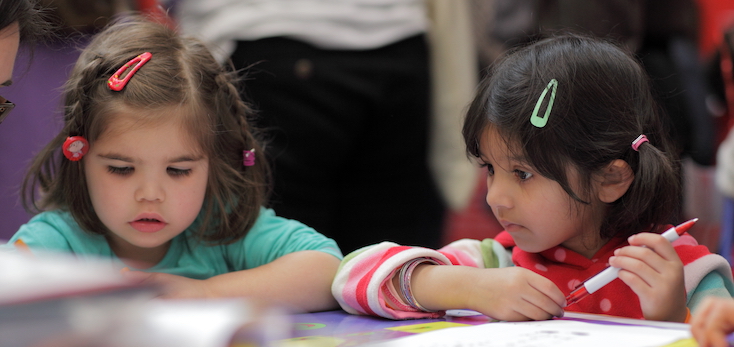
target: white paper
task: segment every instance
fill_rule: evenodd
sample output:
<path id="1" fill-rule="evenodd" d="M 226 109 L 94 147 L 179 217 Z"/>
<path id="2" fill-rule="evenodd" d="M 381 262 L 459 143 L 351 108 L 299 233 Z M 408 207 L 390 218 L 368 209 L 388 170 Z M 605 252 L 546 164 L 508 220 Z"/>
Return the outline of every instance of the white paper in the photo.
<path id="1" fill-rule="evenodd" d="M 401 338 L 371 345 L 369 347 L 395 347 L 400 346 L 423 347 L 520 347 L 531 346 L 535 347 L 580 346 L 609 347 L 663 346 L 682 339 L 686 339 L 691 337 L 689 329 L 674 329 L 657 327 L 591 323 L 568 320 L 551 320 L 547 321 L 519 322 L 502 322 L 490 323 L 476 326 L 448 328 Z"/>
<path id="2" fill-rule="evenodd" d="M 87 259 L 81 260 L 69 254 L 37 252 L 31 253 L 2 249 L 0 255 L 0 305 L 31 301 L 63 296 L 80 294 L 91 291 L 106 291 L 118 288 L 131 287 L 135 285 L 127 279 L 108 261 Z"/>

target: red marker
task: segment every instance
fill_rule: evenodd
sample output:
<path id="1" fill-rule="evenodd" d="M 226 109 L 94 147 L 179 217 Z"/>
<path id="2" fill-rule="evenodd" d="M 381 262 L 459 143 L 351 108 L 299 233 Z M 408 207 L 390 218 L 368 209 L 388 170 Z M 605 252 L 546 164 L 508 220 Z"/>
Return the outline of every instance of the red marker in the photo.
<path id="1" fill-rule="evenodd" d="M 600 289 L 607 284 L 617 278 L 620 268 L 612 267 L 610 266 L 585 282 L 580 285 L 566 297 L 567 305 L 573 304 L 579 301 Z M 671 242 L 675 241 L 684 233 L 691 228 L 698 218 L 694 218 L 668 230 L 661 234 L 664 238 Z"/>

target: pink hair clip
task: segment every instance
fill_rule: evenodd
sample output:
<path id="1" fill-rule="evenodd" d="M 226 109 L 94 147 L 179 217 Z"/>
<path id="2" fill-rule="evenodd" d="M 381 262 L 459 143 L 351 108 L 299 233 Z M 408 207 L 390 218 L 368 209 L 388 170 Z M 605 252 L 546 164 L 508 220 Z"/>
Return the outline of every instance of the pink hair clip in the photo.
<path id="1" fill-rule="evenodd" d="M 243 165 L 246 166 L 253 166 L 255 163 L 255 150 L 253 147 L 251 150 L 247 150 L 243 151 Z"/>
<path id="2" fill-rule="evenodd" d="M 88 141 L 84 137 L 80 136 L 71 136 L 66 139 L 62 146 L 62 150 L 65 157 L 72 161 L 78 161 L 88 152 L 89 148 Z"/>
<path id="3" fill-rule="evenodd" d="M 649 141 L 645 134 L 641 134 L 633 141 L 631 146 L 634 151 L 639 151 L 639 146 L 646 142 L 650 142 Z"/>
<path id="4" fill-rule="evenodd" d="M 152 55 L 150 52 L 146 52 L 137 56 L 129 61 L 117 70 L 108 80 L 108 85 L 111 90 L 116 91 L 121 91 L 140 67 L 146 63 L 151 59 Z M 120 77 L 125 71 L 132 66 L 132 68 L 122 80 Z"/>

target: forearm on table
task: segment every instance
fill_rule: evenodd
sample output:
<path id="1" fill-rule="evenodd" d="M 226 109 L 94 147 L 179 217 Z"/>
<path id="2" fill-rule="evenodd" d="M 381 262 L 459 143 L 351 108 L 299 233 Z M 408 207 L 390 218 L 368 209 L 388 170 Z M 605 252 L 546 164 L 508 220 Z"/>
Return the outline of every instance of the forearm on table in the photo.
<path id="1" fill-rule="evenodd" d="M 206 280 L 207 289 L 211 297 L 250 297 L 256 300 L 282 304 L 298 310 L 309 311 L 319 311 L 337 308 L 337 303 L 331 294 L 330 287 L 339 264 L 340 260 L 332 255 L 317 251 L 300 251 L 285 255 L 272 262 L 256 268 L 219 275 Z"/>
<path id="2" fill-rule="evenodd" d="M 425 309 L 436 311 L 444 310 L 465 308 L 465 295 L 462 295 L 468 284 L 465 283 L 467 271 L 478 270 L 475 268 L 463 266 L 445 265 L 432 265 L 424 264 L 416 267 L 411 276 L 410 283 L 411 291 L 415 300 Z M 404 301 L 407 298 L 402 297 L 402 294 L 397 273 L 393 279 L 393 284 Z"/>

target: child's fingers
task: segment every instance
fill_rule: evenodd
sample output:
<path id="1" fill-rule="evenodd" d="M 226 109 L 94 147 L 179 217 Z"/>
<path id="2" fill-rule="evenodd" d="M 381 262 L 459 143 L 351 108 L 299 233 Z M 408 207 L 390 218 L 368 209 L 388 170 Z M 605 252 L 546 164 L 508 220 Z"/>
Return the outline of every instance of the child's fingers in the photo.
<path id="1" fill-rule="evenodd" d="M 564 313 L 563 309 L 566 303 L 565 296 L 557 286 L 550 280 L 542 276 L 532 276 L 528 282 L 530 286 L 531 290 L 522 297 L 523 301 L 527 302 L 530 306 L 525 313 L 527 316 L 536 320 L 547 319 L 554 317 L 562 317 Z"/>
<path id="2" fill-rule="evenodd" d="M 526 299 L 531 303 L 540 308 L 544 311 L 556 317 L 562 317 L 564 312 L 563 308 L 566 306 L 565 296 L 552 281 L 542 278 L 543 281 L 532 281 L 528 284 L 538 292 Z"/>
<path id="3" fill-rule="evenodd" d="M 641 233 L 630 236 L 627 241 L 633 246 L 644 246 L 652 250 L 666 260 L 673 260 L 678 259 L 678 256 L 670 242 L 659 234 L 649 233 Z"/>
<path id="4" fill-rule="evenodd" d="M 640 259 L 627 256 L 614 256 L 609 259 L 609 265 L 622 269 L 619 273 L 620 279 L 633 288 L 639 288 L 644 287 L 649 288 L 652 284 L 652 279 L 658 275 L 658 272 L 653 269 L 646 263 Z"/>
<path id="5" fill-rule="evenodd" d="M 619 257 L 619 259 L 625 258 L 626 259 L 635 259 L 640 261 L 652 267 L 656 268 L 664 265 L 668 261 L 655 251 L 647 247 L 629 246 L 616 249 L 613 255 Z M 610 258 L 610 266 L 612 260 Z"/>
<path id="6" fill-rule="evenodd" d="M 727 339 L 727 334 L 724 329 L 723 322 L 713 321 L 710 320 L 704 325 L 697 338 L 701 347 L 707 346 L 720 347 L 725 347 L 729 346 Z"/>
<path id="7" fill-rule="evenodd" d="M 512 321 L 539 320 L 546 320 L 554 317 L 558 317 L 562 316 L 562 309 L 557 306 L 553 301 L 542 293 L 534 292 L 528 292 L 526 293 L 518 293 L 519 295 L 516 299 L 512 300 L 512 303 L 503 307 L 499 307 L 491 316 L 496 319 Z"/>
<path id="8" fill-rule="evenodd" d="M 562 317 L 564 313 L 563 306 L 558 304 L 554 300 L 543 293 L 535 293 L 535 295 L 524 296 L 523 301 L 528 303 L 529 307 L 525 313 L 529 317 L 535 320 L 542 320 L 554 317 Z"/>
<path id="9" fill-rule="evenodd" d="M 651 284 L 652 281 L 648 280 L 641 276 L 635 273 L 623 270 L 619 272 L 618 278 L 622 281 L 632 289 L 637 295 L 640 299 L 647 298 L 651 296 L 656 294 L 654 288 Z"/>
<path id="10" fill-rule="evenodd" d="M 691 323 L 691 329 L 693 333 L 704 331 L 704 327 L 709 319 L 712 311 L 716 302 L 714 298 L 710 297 L 706 297 L 696 308 L 692 315 Z"/>
<path id="11" fill-rule="evenodd" d="M 546 308 L 543 304 L 538 305 L 537 301 L 538 297 L 537 296 L 530 298 L 523 298 L 524 300 L 520 301 L 515 308 L 516 312 L 525 318 L 522 320 L 546 320 L 555 317 L 562 316 L 562 311 L 560 310 L 561 313 L 555 312 L 548 312 L 554 310 Z M 548 300 L 545 304 L 553 301 Z"/>
<path id="12" fill-rule="evenodd" d="M 561 290 L 557 287 L 555 283 L 548 279 L 540 275 L 532 277 L 528 282 L 531 287 L 542 294 L 556 305 L 560 307 L 564 307 L 566 303 L 565 296 Z"/>
<path id="13" fill-rule="evenodd" d="M 514 321 L 529 320 L 543 320 L 562 316 L 565 302 L 565 296 L 552 281 L 527 269 L 521 268 L 505 268 L 503 272 L 503 276 L 490 284 L 495 288 L 499 285 L 503 288 L 494 301 L 480 300 L 485 306 L 487 315 L 497 319 Z"/>
<path id="14" fill-rule="evenodd" d="M 624 266 L 617 266 L 615 262 L 622 259 L 631 258 L 637 259 L 653 270 L 661 274 L 669 274 L 671 271 L 676 273 L 682 270 L 683 265 L 673 247 L 668 243 L 667 245 L 663 244 L 655 246 L 657 250 L 650 247 L 628 246 L 615 250 L 614 254 L 620 258 L 614 260 L 610 259 L 610 265 L 618 267 Z M 633 263 L 631 261 L 627 270 L 634 271 Z M 636 266 L 642 266 L 640 263 Z M 666 242 L 668 240 L 662 239 Z"/>
<path id="15" fill-rule="evenodd" d="M 691 331 L 701 347 L 712 346 L 728 346 L 727 337 L 729 333 L 734 332 L 734 301 L 729 298 L 723 298 L 707 297 L 697 308 L 693 315 L 691 323 Z"/>

